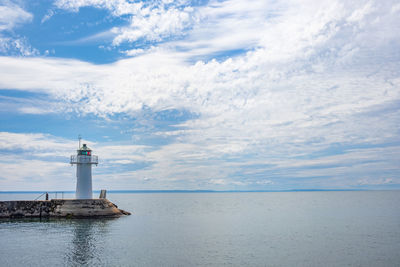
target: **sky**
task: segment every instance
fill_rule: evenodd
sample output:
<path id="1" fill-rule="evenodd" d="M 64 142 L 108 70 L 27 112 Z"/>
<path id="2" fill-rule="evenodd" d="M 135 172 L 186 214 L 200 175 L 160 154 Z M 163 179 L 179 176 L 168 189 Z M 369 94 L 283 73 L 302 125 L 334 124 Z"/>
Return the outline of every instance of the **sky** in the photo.
<path id="1" fill-rule="evenodd" d="M 0 0 L 0 191 L 41 190 L 75 191 L 76 181 L 75 167 L 69 164 L 69 156 L 76 154 L 79 134 L 99 158 L 99 165 L 93 167 L 93 189 L 126 190 L 276 190 L 311 189 L 400 189 L 400 2 L 393 0 L 340 0 L 237 0 L 215 1 L 160 0 L 156 1 L 104 0 Z"/>

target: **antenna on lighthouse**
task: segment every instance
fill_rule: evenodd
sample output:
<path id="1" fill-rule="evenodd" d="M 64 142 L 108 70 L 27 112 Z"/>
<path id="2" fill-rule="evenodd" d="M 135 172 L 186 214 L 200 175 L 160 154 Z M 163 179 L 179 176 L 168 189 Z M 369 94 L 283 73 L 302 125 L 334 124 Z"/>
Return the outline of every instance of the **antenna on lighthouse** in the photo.
<path id="1" fill-rule="evenodd" d="M 79 148 L 80 150 L 81 144 L 81 138 L 82 140 L 80 133 L 78 136 L 79 144 L 78 150 Z"/>

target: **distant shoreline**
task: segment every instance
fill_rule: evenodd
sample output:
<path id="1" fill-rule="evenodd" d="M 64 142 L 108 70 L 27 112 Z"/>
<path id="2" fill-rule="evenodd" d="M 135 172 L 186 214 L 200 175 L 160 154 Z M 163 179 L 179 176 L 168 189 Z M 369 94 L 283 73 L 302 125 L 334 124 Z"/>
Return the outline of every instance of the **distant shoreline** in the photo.
<path id="1" fill-rule="evenodd" d="M 290 189 L 288 190 L 107 190 L 108 193 L 258 193 L 267 192 L 271 193 L 276 192 L 325 192 L 348 191 L 397 191 L 400 189 Z M 35 194 L 48 192 L 49 193 L 75 193 L 75 191 L 0 191 L 0 194 Z M 101 190 L 94 190 L 93 193 L 99 193 Z"/>

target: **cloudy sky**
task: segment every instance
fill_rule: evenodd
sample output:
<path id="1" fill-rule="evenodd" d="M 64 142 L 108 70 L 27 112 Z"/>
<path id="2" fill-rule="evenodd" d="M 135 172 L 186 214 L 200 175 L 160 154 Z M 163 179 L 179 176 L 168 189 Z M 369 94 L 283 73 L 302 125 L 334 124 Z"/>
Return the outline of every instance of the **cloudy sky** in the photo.
<path id="1" fill-rule="evenodd" d="M 75 190 L 75 168 L 69 165 L 69 156 L 76 152 L 79 133 L 99 157 L 100 165 L 94 168 L 94 189 L 134 190 L 149 189 L 275 190 L 298 189 L 400 189 L 400 3 L 395 0 L 357 0 L 353 1 L 321 0 L 257 0 L 195 1 L 177 0 L 140 1 L 122 0 L 58 0 L 54 1 L 0 0 L 0 191 L 17 190 Z"/>

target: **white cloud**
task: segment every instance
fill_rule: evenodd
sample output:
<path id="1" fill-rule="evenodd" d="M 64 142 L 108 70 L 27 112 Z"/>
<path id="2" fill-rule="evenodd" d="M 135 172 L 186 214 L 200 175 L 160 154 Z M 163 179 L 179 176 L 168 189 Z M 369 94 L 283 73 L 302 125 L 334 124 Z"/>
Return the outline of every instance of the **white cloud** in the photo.
<path id="1" fill-rule="evenodd" d="M 47 14 L 46 14 L 42 17 L 41 22 L 42 24 L 49 20 L 51 17 L 55 15 L 55 12 L 54 11 L 50 9 L 50 10 L 47 11 Z"/>
<path id="2" fill-rule="evenodd" d="M 35 56 L 39 54 L 39 51 L 36 49 L 31 47 L 26 38 L 18 36 L 14 36 L 13 32 L 15 28 L 19 27 L 23 24 L 31 22 L 33 18 L 32 14 L 26 11 L 16 4 L 9 1 L 1 1 L 0 4 L 0 54 L 14 55 L 31 56 Z"/>
<path id="3" fill-rule="evenodd" d="M 19 37 L 15 38 L 5 37 L 0 35 L 0 53 L 3 54 L 11 55 L 26 56 L 36 56 L 40 54 L 38 50 L 37 49 L 32 47 L 28 42 L 26 38 Z"/>
<path id="4" fill-rule="evenodd" d="M 358 180 L 358 184 L 361 185 L 380 185 L 393 184 L 394 182 L 392 178 L 381 178 L 377 179 L 372 179 L 374 180 L 368 179 L 362 179 Z"/>
<path id="5" fill-rule="evenodd" d="M 181 35 L 182 31 L 192 24 L 191 17 L 192 8 L 183 6 L 180 2 L 170 2 L 157 1 L 139 2 L 135 3 L 121 0 L 106 1 L 102 0 L 59 0 L 54 3 L 59 8 L 77 12 L 81 7 L 90 6 L 109 10 L 115 16 L 129 16 L 129 24 L 121 27 L 115 27 L 101 35 L 114 36 L 112 44 L 118 47 L 121 43 L 128 42 L 134 42 L 142 38 L 146 40 L 155 41 L 160 41 L 164 38 L 168 38 L 172 36 Z"/>
<path id="6" fill-rule="evenodd" d="M 0 111 L 5 113 L 10 112 L 18 112 L 24 114 L 40 114 L 59 113 L 63 111 L 59 106 L 51 100 L 36 98 L 13 97 L 7 96 L 0 96 Z"/>
<path id="7" fill-rule="evenodd" d="M 394 13 L 399 11 L 400 9 L 400 3 L 393 5 L 391 11 L 391 13 Z"/>
<path id="8" fill-rule="evenodd" d="M 283 122 L 302 115 L 296 110 L 287 109 L 284 113 L 274 112 L 275 106 L 264 106 L 270 104 L 274 105 L 280 101 L 289 101 L 284 98 L 296 94 L 296 101 L 305 101 L 307 96 L 305 91 L 308 82 L 313 83 L 309 93 L 314 94 L 315 101 L 322 101 L 320 105 L 332 102 L 331 107 L 326 107 L 326 112 L 331 113 L 340 106 L 334 104 L 335 99 L 324 99 L 329 95 L 338 97 L 350 89 L 351 83 L 330 92 L 316 88 L 335 86 L 335 81 L 338 77 L 345 83 L 351 80 L 363 83 L 374 83 L 374 80 L 358 76 L 348 75 L 337 70 L 331 73 L 332 78 L 327 80 L 324 75 L 308 74 L 301 74 L 307 64 L 314 63 L 321 68 L 334 68 L 335 61 L 340 66 L 346 57 L 345 63 L 350 65 L 359 50 L 357 41 L 352 43 L 352 48 L 335 52 L 332 58 L 318 58 L 320 51 L 331 46 L 328 42 L 333 41 L 334 52 L 346 39 L 337 39 L 341 34 L 338 28 L 321 38 L 321 30 L 337 20 L 336 9 L 330 8 L 332 16 L 324 15 L 327 19 L 320 22 L 320 15 L 313 18 L 318 22 L 316 30 L 297 33 L 301 26 L 290 28 L 289 25 L 297 25 L 297 19 L 293 20 L 289 11 L 288 20 L 271 25 L 269 41 L 264 40 L 266 48 L 256 50 L 244 57 L 219 63 L 218 62 L 198 63 L 189 67 L 183 62 L 186 58 L 170 51 L 157 50 L 133 60 L 125 60 L 109 65 L 93 65 L 77 61 L 37 59 L 31 61 L 3 58 L 4 71 L 8 78 L 2 81 L 3 87 L 12 87 L 24 89 L 40 88 L 68 101 L 73 102 L 87 96 L 92 111 L 100 113 L 127 112 L 138 110 L 144 105 L 157 109 L 161 109 L 172 106 L 215 114 L 228 110 L 233 111 L 246 107 L 261 108 L 258 112 L 272 110 L 277 122 Z M 377 91 L 368 91 L 371 101 L 382 102 L 397 98 L 396 90 L 389 90 L 389 95 L 380 100 L 373 99 L 388 89 L 382 80 L 384 87 Z M 352 106 L 363 90 L 360 85 L 359 89 L 353 87 L 347 106 Z M 281 33 L 298 39 L 286 41 L 294 48 L 281 47 L 285 40 Z M 312 17 L 298 24 L 303 26 L 313 23 Z M 295 87 L 299 89 L 275 91 L 273 87 L 286 88 Z M 11 66 L 23 65 L 22 69 L 16 70 Z M 118 94 L 108 92 L 111 85 Z M 360 102 L 356 105 L 369 105 L 373 103 Z M 304 62 L 296 62 L 297 59 L 306 57 Z M 307 55 L 309 47 L 315 52 Z M 292 65 L 283 67 L 280 62 Z M 288 103 L 290 108 L 300 108 L 293 105 Z M 310 40 L 301 45 L 302 39 Z M 298 91 L 303 91 L 304 96 L 298 95 Z M 257 102 L 253 104 L 254 98 L 258 98 Z M 313 81 L 308 81 L 309 77 L 313 77 Z M 372 84 L 363 84 L 369 88 Z M 340 101 L 348 101 L 345 99 L 336 99 Z M 228 106 L 220 105 L 225 102 Z M 40 72 L 34 69 L 45 70 Z M 65 88 L 71 88 L 64 92 Z M 286 113 L 287 119 L 283 118 Z M 350 101 L 351 97 L 356 98 Z"/>
<path id="9" fill-rule="evenodd" d="M 52 152 L 53 157 L 57 155 L 64 156 L 65 151 L 71 150 L 72 144 L 72 142 L 61 138 L 56 138 L 50 135 L 42 134 L 24 134 L 5 132 L 0 132 L 0 150 L 18 151 L 22 150 L 22 151 L 26 150 L 33 154 L 29 156 L 40 155 L 45 152 Z"/>
<path id="10" fill-rule="evenodd" d="M 360 8 L 355 10 L 351 15 L 352 16 L 348 17 L 347 21 L 352 22 L 358 22 L 362 20 L 365 16 L 369 14 L 373 11 L 372 2 L 369 2 L 364 5 L 364 6 Z"/>
<path id="11" fill-rule="evenodd" d="M 130 25 L 128 27 L 114 28 L 110 31 L 117 35 L 113 41 L 113 45 L 117 46 L 124 42 L 134 42 L 142 38 L 152 41 L 160 41 L 165 38 L 168 38 L 172 36 L 181 35 L 184 29 L 189 26 L 191 21 L 190 16 L 190 10 L 185 9 L 181 10 L 175 8 L 165 9 L 162 5 L 162 7 L 151 9 L 148 14 L 144 15 L 143 14 L 134 16 L 131 19 Z"/>
<path id="12" fill-rule="evenodd" d="M 167 3 L 160 1 L 137 2 L 133 3 L 121 0 L 108 1 L 100 0 L 60 0 L 55 3 L 56 7 L 77 12 L 81 7 L 90 6 L 109 10 L 114 16 L 124 16 L 129 21 L 128 25 L 116 27 L 99 35 L 111 37 L 115 46 L 128 42 L 133 44 L 140 39 L 149 40 L 152 46 L 156 42 L 162 42 L 163 47 L 184 52 L 179 55 L 191 58 L 211 57 L 227 51 L 246 50 L 253 50 L 259 48 L 266 48 L 266 55 L 270 60 L 277 56 L 277 60 L 282 60 L 283 54 L 288 58 L 311 52 L 319 43 L 324 43 L 334 35 L 345 23 L 349 29 L 362 26 L 366 18 L 378 9 L 375 2 L 358 1 L 349 3 L 341 1 L 300 1 L 294 0 L 282 3 L 274 1 L 243 1 L 239 0 L 211 1 L 204 6 L 189 6 L 190 2 L 182 1 Z M 88 39 L 97 38 L 91 35 Z"/>
<path id="13" fill-rule="evenodd" d="M 391 144 L 398 142 L 400 90 L 400 77 L 397 44 L 400 40 L 398 32 L 391 30 L 399 25 L 399 15 L 388 5 L 363 1 L 349 3 L 340 1 L 301 2 L 295 1 L 279 6 L 257 2 L 254 6 L 239 1 L 215 2 L 196 11 L 201 17 L 185 39 L 156 47 L 137 56 L 110 64 L 96 65 L 76 60 L 37 58 L 24 59 L 5 57 L 0 58 L 0 72 L 5 76 L 0 81 L 0 87 L 43 92 L 65 112 L 91 113 L 105 117 L 120 113 L 139 117 L 145 106 L 153 112 L 171 109 L 186 110 L 198 116 L 179 124 L 177 131 L 156 131 L 157 136 L 174 136 L 175 142 L 155 148 L 127 147 L 119 158 L 103 158 L 110 162 L 125 164 L 129 162 L 152 162 L 150 166 L 134 172 L 126 172 L 122 175 L 112 174 L 112 179 L 142 181 L 144 176 L 148 178 L 148 184 L 170 185 L 178 181 L 194 187 L 203 186 L 212 182 L 231 186 L 257 184 L 268 181 L 264 186 L 278 186 L 277 177 L 306 177 L 331 176 L 346 185 L 346 177 L 352 177 L 347 186 L 355 183 L 357 174 L 385 169 L 396 175 L 396 162 L 390 159 L 398 157 Z M 192 57 L 226 50 L 252 47 L 251 51 L 225 60 L 189 63 Z M 62 1 L 60 6 L 74 10 L 89 3 L 107 8 L 124 2 L 86 1 Z M 348 149 L 339 153 L 329 151 L 339 144 L 342 148 L 349 146 L 366 146 L 358 152 Z M 247 173 L 249 181 L 240 180 L 240 173 Z M 99 145 L 98 150 L 105 151 L 106 147 Z M 158 23 L 150 22 L 149 30 Z M 251 170 L 251 165 L 262 165 Z M 334 155 L 319 154 L 325 151 Z M 344 161 L 354 165 L 344 166 Z"/>
<path id="14" fill-rule="evenodd" d="M 94 154 L 99 155 L 100 163 L 94 170 L 95 188 L 122 189 L 208 188 L 221 189 L 229 189 L 246 186 L 269 188 L 276 186 L 280 189 L 284 188 L 285 178 L 311 178 L 329 174 L 336 178 L 341 176 L 340 184 L 333 186 L 336 188 L 367 184 L 373 185 L 394 183 L 393 179 L 378 180 L 373 177 L 383 169 L 387 171 L 396 166 L 396 160 L 399 156 L 398 147 L 390 148 L 381 148 L 359 149 L 340 155 L 321 157 L 317 159 L 305 160 L 290 158 L 283 159 L 268 155 L 261 155 L 256 159 L 237 162 L 231 162 L 221 159 L 219 154 L 213 147 L 209 147 L 186 144 L 172 144 L 155 149 L 150 147 L 131 145 L 110 145 L 85 141 L 93 150 Z M 74 169 L 68 166 L 69 155 L 75 153 L 76 141 L 59 138 L 50 135 L 40 134 L 23 134 L 0 132 L 0 148 L 2 155 L 0 162 L 0 168 L 4 170 L 0 176 L 0 185 L 3 190 L 13 189 L 26 190 L 73 190 L 75 183 Z M 124 171 L 119 168 L 120 165 L 128 165 L 136 162 L 153 162 L 148 167 L 134 171 Z M 325 186 L 332 185 L 332 179 L 324 181 Z M 235 172 L 240 172 L 243 177 L 234 178 Z M 351 178 L 361 174 L 363 179 Z M 264 168 L 256 165 L 268 163 Z M 247 171 L 242 171 L 248 165 Z M 276 181 L 266 178 L 271 177 Z M 273 176 L 277 173 L 279 177 Z"/>
<path id="15" fill-rule="evenodd" d="M 0 186 L 1 190 L 73 190 L 75 186 L 73 182 L 74 173 L 68 164 L 68 156 L 71 150 L 73 143 L 65 139 L 43 134 L 25 134 L 4 132 L 0 132 L 0 149 L 1 153 L 0 168 Z"/>
<path id="16" fill-rule="evenodd" d="M 141 49 L 133 49 L 125 51 L 124 52 L 125 54 L 129 56 L 135 56 L 145 53 L 145 50 Z"/>
<path id="17" fill-rule="evenodd" d="M 274 182 L 269 180 L 259 180 L 261 181 L 257 181 L 256 184 L 261 185 L 269 185 L 274 184 Z"/>
<path id="18" fill-rule="evenodd" d="M 19 6 L 9 1 L 4 1 L 0 2 L 0 14 L 2 14 L 0 17 L 0 31 L 9 30 L 11 30 L 20 25 L 28 22 L 32 21 L 33 15 L 30 13 L 26 11 Z"/>
<path id="19" fill-rule="evenodd" d="M 98 8 L 107 9 L 111 11 L 115 16 L 120 16 L 128 14 L 133 14 L 137 12 L 144 4 L 140 2 L 138 3 L 122 0 L 58 0 L 53 4 L 59 8 L 69 10 L 74 12 L 78 12 L 81 7 L 92 6 Z"/>
<path id="20" fill-rule="evenodd" d="M 0 169 L 2 170 L 0 176 L 0 185 L 1 191 L 15 190 L 26 191 L 42 190 L 44 191 L 61 190 L 59 191 L 75 190 L 74 171 L 68 164 L 57 162 L 51 162 L 44 160 L 38 160 L 26 159 L 13 155 L 2 155 L 2 159 L 0 162 Z"/>
<path id="21" fill-rule="evenodd" d="M 223 179 L 213 179 L 209 181 L 209 183 L 217 185 L 225 185 L 228 183 Z"/>
<path id="22" fill-rule="evenodd" d="M 14 55 L 29 56 L 35 56 L 39 55 L 39 51 L 35 48 L 31 47 L 31 46 L 25 38 L 18 37 L 16 38 L 7 37 L 3 36 L 0 33 L 0 54 Z"/>

